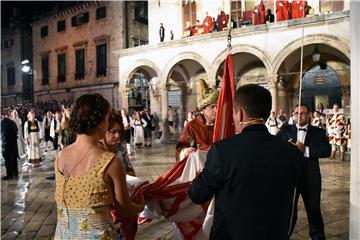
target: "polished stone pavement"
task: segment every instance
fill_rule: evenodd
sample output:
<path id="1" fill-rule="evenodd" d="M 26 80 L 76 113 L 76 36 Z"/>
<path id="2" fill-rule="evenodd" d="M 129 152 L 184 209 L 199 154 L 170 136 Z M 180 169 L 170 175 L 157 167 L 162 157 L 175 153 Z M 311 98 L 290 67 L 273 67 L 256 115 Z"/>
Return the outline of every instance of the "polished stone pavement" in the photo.
<path id="1" fill-rule="evenodd" d="M 54 200 L 54 181 L 47 179 L 53 173 L 54 161 L 54 152 L 48 152 L 42 166 L 39 168 L 34 169 L 30 167 L 23 161 L 19 162 L 21 170 L 19 180 L 1 181 L 1 239 L 52 239 L 56 225 L 56 216 Z M 321 162 L 321 169 L 323 181 L 322 204 L 322 210 L 325 223 L 325 228 L 327 239 L 332 240 L 344 240 L 349 238 L 348 230 L 349 220 L 349 193 L 350 165 L 349 161 L 345 162 L 334 160 L 323 159 Z M 152 148 L 143 148 L 137 149 L 132 161 L 136 171 L 137 175 L 152 182 L 168 169 L 174 164 L 175 146 L 155 144 Z M 144 224 L 139 227 L 136 239 L 144 240 L 167 239 L 175 239 L 173 227 L 170 222 L 165 219 L 161 219 Z M 302 204 L 300 202 L 298 222 L 292 240 L 309 239 L 308 234 L 308 228 L 306 214 Z M 5 173 L 4 165 L 2 162 L 1 169 L 2 177 Z"/>

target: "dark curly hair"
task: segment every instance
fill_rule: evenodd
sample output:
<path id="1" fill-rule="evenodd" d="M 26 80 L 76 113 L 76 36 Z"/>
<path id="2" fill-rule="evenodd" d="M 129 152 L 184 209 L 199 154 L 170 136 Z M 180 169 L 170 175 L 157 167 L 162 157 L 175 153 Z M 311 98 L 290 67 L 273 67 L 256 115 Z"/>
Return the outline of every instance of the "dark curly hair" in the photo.
<path id="1" fill-rule="evenodd" d="M 101 95 L 96 93 L 90 94 L 85 94 L 81 96 L 76 100 L 71 113 L 69 124 L 70 128 L 74 133 L 79 134 L 85 134 L 89 135 L 93 129 L 94 129 L 103 121 L 110 109 L 110 105 L 108 101 Z"/>

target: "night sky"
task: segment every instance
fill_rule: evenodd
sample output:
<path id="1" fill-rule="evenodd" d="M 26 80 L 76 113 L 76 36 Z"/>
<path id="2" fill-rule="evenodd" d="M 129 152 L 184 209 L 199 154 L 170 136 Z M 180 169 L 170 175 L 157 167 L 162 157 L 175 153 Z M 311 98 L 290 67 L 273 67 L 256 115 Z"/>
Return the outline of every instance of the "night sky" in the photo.
<path id="1" fill-rule="evenodd" d="M 34 20 L 34 16 L 43 14 L 51 10 L 55 7 L 57 3 L 60 10 L 74 5 L 83 1 L 1 1 L 1 22 L 2 28 L 8 27 L 10 17 L 12 17 L 13 13 L 13 7 L 19 8 L 21 17 L 25 20 L 30 23 Z"/>

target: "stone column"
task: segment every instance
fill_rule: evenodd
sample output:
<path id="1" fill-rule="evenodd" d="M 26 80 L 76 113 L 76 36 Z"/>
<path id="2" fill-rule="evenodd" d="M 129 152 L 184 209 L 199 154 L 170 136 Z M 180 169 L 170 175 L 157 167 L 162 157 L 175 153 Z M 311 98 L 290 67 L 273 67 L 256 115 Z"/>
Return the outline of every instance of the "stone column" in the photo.
<path id="1" fill-rule="evenodd" d="M 187 106 L 186 108 L 187 102 L 187 88 L 185 84 L 183 84 L 179 86 L 181 91 L 179 115 L 179 122 L 177 127 L 178 129 L 179 134 L 181 134 L 183 128 L 183 124 L 186 118 L 187 112 Z"/>
<path id="2" fill-rule="evenodd" d="M 167 120 L 168 102 L 168 94 L 167 85 L 165 84 L 164 83 L 161 87 L 160 91 L 161 93 L 161 117 L 162 135 L 160 141 L 162 143 L 167 143 L 170 141 L 171 135 Z"/>
<path id="3" fill-rule="evenodd" d="M 360 72 L 358 67 L 360 64 L 360 57 L 358 53 L 360 52 L 360 45 L 359 41 L 360 37 L 360 31 L 359 27 L 360 23 L 360 2 L 354 1 L 350 1 L 350 24 L 351 54 L 351 78 L 351 109 L 352 135 L 351 143 L 353 147 L 351 150 L 350 181 L 350 224 L 349 239 L 359 239 L 360 233 L 360 166 L 359 162 L 360 156 L 360 148 L 355 146 L 360 146 L 360 94 L 359 96 L 360 88 Z"/>
<path id="4" fill-rule="evenodd" d="M 269 90 L 271 94 L 272 98 L 272 111 L 275 111 L 277 114 L 278 109 L 277 108 L 277 87 L 278 75 L 276 74 L 268 77 L 268 82 Z"/>

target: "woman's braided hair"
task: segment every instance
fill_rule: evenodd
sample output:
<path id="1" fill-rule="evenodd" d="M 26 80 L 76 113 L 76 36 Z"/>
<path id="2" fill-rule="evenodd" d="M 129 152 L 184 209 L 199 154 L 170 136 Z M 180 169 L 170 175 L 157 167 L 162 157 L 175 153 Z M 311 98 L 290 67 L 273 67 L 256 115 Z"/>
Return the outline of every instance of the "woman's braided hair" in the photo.
<path id="1" fill-rule="evenodd" d="M 79 97 L 75 102 L 73 109 L 71 113 L 69 125 L 72 131 L 77 134 L 85 134 L 89 135 L 104 119 L 107 113 L 109 112 L 110 106 L 109 102 L 101 95 L 97 93 L 93 93 L 89 94 L 85 94 Z"/>

